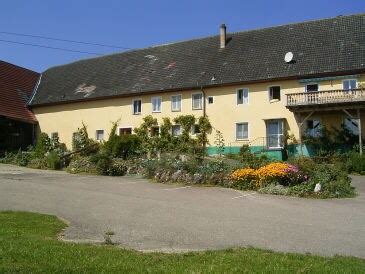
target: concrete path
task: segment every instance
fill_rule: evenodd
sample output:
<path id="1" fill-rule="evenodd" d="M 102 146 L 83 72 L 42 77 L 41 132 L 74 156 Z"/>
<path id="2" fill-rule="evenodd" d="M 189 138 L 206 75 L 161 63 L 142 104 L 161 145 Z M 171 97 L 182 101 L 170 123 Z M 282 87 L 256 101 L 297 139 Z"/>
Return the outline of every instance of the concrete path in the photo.
<path id="1" fill-rule="evenodd" d="M 215 249 L 244 246 L 250 246 L 278 251 L 333 255 L 338 254 L 355 256 L 365 258 L 365 177 L 353 177 L 353 183 L 361 193 L 358 197 L 350 199 L 315 200 L 257 194 L 253 192 L 242 192 L 222 188 L 188 187 L 152 183 L 140 178 L 126 177 L 109 177 L 72 175 L 62 172 L 34 170 L 7 165 L 0 165 L 0 210 L 21 210 L 54 214 L 69 221 L 70 225 L 65 232 L 64 238 L 68 240 L 87 241 L 103 241 L 103 233 L 108 230 L 115 232 L 114 241 L 125 247 L 147 251 L 157 250 L 172 251 Z"/>

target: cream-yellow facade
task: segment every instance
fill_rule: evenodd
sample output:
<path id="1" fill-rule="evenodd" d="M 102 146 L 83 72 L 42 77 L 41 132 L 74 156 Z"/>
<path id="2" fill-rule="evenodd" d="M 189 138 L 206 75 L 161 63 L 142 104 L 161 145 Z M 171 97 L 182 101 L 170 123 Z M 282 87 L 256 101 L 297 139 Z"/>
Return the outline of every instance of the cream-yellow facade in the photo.
<path id="1" fill-rule="evenodd" d="M 168 117 L 172 119 L 180 115 L 192 114 L 197 118 L 203 115 L 203 109 L 193 110 L 192 103 L 192 94 L 202 92 L 198 90 L 185 90 L 177 92 L 170 92 L 150 94 L 143 94 L 135 96 L 54 105 L 33 107 L 34 112 L 39 123 L 39 130 L 48 134 L 57 132 L 61 142 L 65 143 L 71 149 L 73 133 L 84 123 L 87 127 L 89 136 L 95 138 L 97 130 L 105 130 L 104 139 L 107 139 L 113 121 L 119 121 L 119 128 L 134 128 L 140 125 L 144 116 L 151 115 L 157 118 L 160 123 L 163 117 Z M 258 146 L 254 141 L 266 136 L 266 121 L 272 119 L 284 119 L 285 131 L 299 140 L 299 125 L 294 114 L 286 108 L 286 94 L 305 91 L 305 85 L 297 80 L 286 80 L 278 81 L 209 88 L 204 88 L 206 112 L 214 128 L 222 132 L 226 146 L 239 146 L 243 143 L 250 143 Z M 335 113 L 329 112 L 316 112 L 311 119 L 319 119 L 323 125 L 340 125 L 346 114 L 339 111 Z M 319 91 L 328 90 L 342 89 L 344 77 L 331 80 L 315 82 L 319 85 Z M 248 138 L 244 140 L 236 140 L 236 123 L 248 123 Z M 248 101 L 244 104 L 237 104 L 237 89 L 248 88 Z M 181 111 L 177 112 L 172 111 L 171 100 L 172 95 L 182 95 Z M 281 100 L 269 100 L 269 90 L 270 86 L 280 86 Z M 162 97 L 161 112 L 157 113 L 152 111 L 151 98 L 158 96 Z M 134 99 L 141 99 L 141 114 L 134 116 L 132 104 Z M 357 78 L 358 85 L 363 85 L 365 81 L 365 74 Z M 214 131 L 209 137 L 210 144 L 214 146 Z M 207 97 L 213 97 L 213 104 L 208 104 Z"/>

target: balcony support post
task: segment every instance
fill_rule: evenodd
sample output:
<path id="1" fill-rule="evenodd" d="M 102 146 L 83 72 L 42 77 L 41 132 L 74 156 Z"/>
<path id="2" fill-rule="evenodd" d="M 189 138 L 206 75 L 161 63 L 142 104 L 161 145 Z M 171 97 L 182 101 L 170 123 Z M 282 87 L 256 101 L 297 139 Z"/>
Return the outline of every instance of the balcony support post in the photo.
<path id="1" fill-rule="evenodd" d="M 362 131 L 361 120 L 361 116 L 360 109 L 357 109 L 358 122 L 359 136 L 359 152 L 361 156 L 363 152 L 362 143 Z"/>

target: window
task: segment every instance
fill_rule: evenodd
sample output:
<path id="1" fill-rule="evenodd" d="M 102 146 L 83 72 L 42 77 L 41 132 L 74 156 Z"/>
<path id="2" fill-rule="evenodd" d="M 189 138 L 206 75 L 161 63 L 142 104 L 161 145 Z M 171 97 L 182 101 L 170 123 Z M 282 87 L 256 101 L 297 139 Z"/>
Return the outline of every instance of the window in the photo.
<path id="1" fill-rule="evenodd" d="M 269 88 L 269 99 L 270 101 L 275 100 L 279 100 L 280 102 L 281 97 L 280 90 L 281 90 L 280 86 L 273 86 Z"/>
<path id="2" fill-rule="evenodd" d="M 152 101 L 151 99 L 152 105 L 152 112 L 161 112 L 161 106 L 162 98 L 160 97 L 152 97 Z"/>
<path id="3" fill-rule="evenodd" d="M 208 104 L 213 104 L 214 100 L 214 97 L 210 96 L 208 98 Z"/>
<path id="4" fill-rule="evenodd" d="M 203 104 L 202 100 L 203 96 L 202 93 L 198 93 L 196 94 L 192 94 L 192 109 L 194 110 L 198 110 L 202 109 L 202 102 Z"/>
<path id="5" fill-rule="evenodd" d="M 96 130 L 96 140 L 103 140 L 104 138 L 104 130 Z"/>
<path id="6" fill-rule="evenodd" d="M 152 138 L 154 136 L 159 136 L 160 130 L 159 126 L 155 126 L 151 128 L 151 134 Z"/>
<path id="7" fill-rule="evenodd" d="M 268 148 L 282 148 L 283 146 L 283 120 L 269 120 L 266 125 L 267 129 L 267 144 Z"/>
<path id="8" fill-rule="evenodd" d="M 133 100 L 133 114 L 136 115 L 141 114 L 141 100 L 139 99 L 137 100 Z"/>
<path id="9" fill-rule="evenodd" d="M 350 79 L 348 80 L 344 80 L 343 83 L 343 89 L 346 90 L 356 89 L 357 87 L 357 80 L 355 79 Z"/>
<path id="10" fill-rule="evenodd" d="M 181 104 L 182 96 L 180 95 L 175 95 L 171 96 L 171 110 L 175 112 L 181 111 Z"/>
<path id="11" fill-rule="evenodd" d="M 237 104 L 248 104 L 249 100 L 249 89 L 247 88 L 243 88 L 245 89 L 241 89 L 237 90 Z"/>
<path id="12" fill-rule="evenodd" d="M 319 137 L 321 133 L 320 129 L 321 129 L 320 121 L 318 120 L 307 120 L 307 135 L 313 137 Z"/>
<path id="13" fill-rule="evenodd" d="M 54 132 L 50 134 L 50 138 L 53 139 L 58 139 L 58 132 Z"/>
<path id="14" fill-rule="evenodd" d="M 181 126 L 179 125 L 173 125 L 172 128 L 172 135 L 175 136 L 179 136 L 181 133 Z"/>
<path id="15" fill-rule="evenodd" d="M 200 128 L 198 124 L 194 124 L 196 125 L 193 125 L 192 130 L 192 134 L 195 135 L 200 133 Z"/>
<path id="16" fill-rule="evenodd" d="M 344 126 L 353 134 L 355 135 L 359 135 L 359 126 L 358 119 L 349 118 L 345 118 L 344 122 Z"/>
<path id="17" fill-rule="evenodd" d="M 319 88 L 318 84 L 307 84 L 306 87 L 306 92 L 314 92 L 319 90 Z"/>
<path id="18" fill-rule="evenodd" d="M 237 123 L 236 126 L 236 139 L 239 140 L 243 140 L 248 139 L 248 123 Z"/>
<path id="19" fill-rule="evenodd" d="M 130 127 L 126 127 L 128 128 L 119 128 L 119 135 L 127 135 L 132 134 L 132 128 Z"/>

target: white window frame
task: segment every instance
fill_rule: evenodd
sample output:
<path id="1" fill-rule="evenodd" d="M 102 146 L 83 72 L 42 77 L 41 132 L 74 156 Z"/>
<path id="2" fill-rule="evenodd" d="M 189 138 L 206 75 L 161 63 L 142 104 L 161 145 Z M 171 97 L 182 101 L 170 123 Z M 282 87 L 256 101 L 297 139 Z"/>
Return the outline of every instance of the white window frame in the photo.
<path id="1" fill-rule="evenodd" d="M 131 130 L 131 134 L 133 134 L 133 129 L 135 129 L 131 126 L 121 126 L 117 128 L 119 129 L 118 130 L 117 135 L 121 136 L 120 133 L 120 129 L 125 129 L 130 128 Z"/>
<path id="2" fill-rule="evenodd" d="M 269 149 L 282 149 L 284 145 L 280 145 L 281 138 L 283 138 L 285 130 L 285 126 L 284 121 L 283 119 L 271 119 L 266 121 L 266 129 L 267 147 Z M 280 122 L 281 124 L 282 133 L 278 134 L 269 134 L 268 130 L 268 123 L 270 123 L 271 122 Z M 279 146 L 273 147 L 269 146 L 269 141 L 270 136 L 274 136 L 276 135 L 278 139 Z"/>
<path id="3" fill-rule="evenodd" d="M 356 85 L 355 89 L 359 88 L 358 87 L 358 80 L 355 78 L 350 78 L 348 79 L 344 79 L 342 82 L 342 89 L 345 90 L 344 87 L 344 82 L 347 81 L 352 81 L 352 80 L 356 81 Z M 351 91 L 352 90 L 354 89 L 347 89 Z"/>
<path id="4" fill-rule="evenodd" d="M 272 86 L 268 86 L 268 92 L 269 102 L 278 102 L 282 100 L 282 89 L 281 85 L 270 85 Z M 271 88 L 274 87 L 279 87 L 280 89 L 280 99 L 272 99 L 271 96 Z"/>
<path id="5" fill-rule="evenodd" d="M 247 122 L 238 122 L 236 123 L 235 124 L 235 140 L 238 141 L 245 141 L 249 140 L 249 134 L 250 130 L 249 127 L 249 123 Z M 240 125 L 245 125 L 243 124 L 247 124 L 247 138 L 237 138 L 237 126 Z"/>
<path id="6" fill-rule="evenodd" d="M 318 90 L 316 91 L 320 91 L 320 84 L 317 82 L 309 82 L 311 83 L 306 83 L 305 86 L 305 92 L 309 92 L 307 90 L 307 86 L 310 85 L 317 85 L 318 86 Z M 312 92 L 314 91 L 309 91 Z"/>
<path id="7" fill-rule="evenodd" d="M 153 113 L 161 113 L 162 111 L 162 97 L 160 96 L 155 96 L 151 98 L 152 112 Z M 160 100 L 160 109 L 158 110 L 154 110 L 154 105 L 153 103 L 155 99 Z"/>
<path id="8" fill-rule="evenodd" d="M 249 104 L 250 90 L 249 88 L 245 87 L 241 88 L 238 88 L 236 91 L 236 105 L 247 105 Z M 242 91 L 242 103 L 239 103 L 238 100 L 238 94 L 241 89 Z M 247 90 L 247 99 L 245 102 L 244 91 Z"/>
<path id="9" fill-rule="evenodd" d="M 105 130 L 103 129 L 96 129 L 95 134 L 95 138 L 97 141 L 101 141 L 104 140 L 105 134 Z M 102 135 L 102 139 L 98 139 L 98 131 L 102 131 L 103 132 Z"/>
<path id="10" fill-rule="evenodd" d="M 171 132 L 171 133 L 173 137 L 177 137 L 181 135 L 182 131 L 182 129 L 180 124 L 174 124 L 176 125 L 172 125 Z M 175 135 L 174 134 L 173 127 L 176 126 L 174 127 L 179 126 L 179 134 Z"/>
<path id="11" fill-rule="evenodd" d="M 198 92 L 196 93 L 192 93 L 191 96 L 192 110 L 202 110 L 204 106 L 203 103 L 204 105 L 204 97 L 202 92 Z M 194 95 L 201 95 L 200 106 L 200 108 L 194 108 Z"/>
<path id="12" fill-rule="evenodd" d="M 132 100 L 132 114 L 135 115 L 140 115 L 142 112 L 142 99 L 140 98 L 136 98 Z M 135 113 L 134 110 L 134 102 L 136 101 L 140 101 L 141 103 L 140 112 Z"/>
<path id="13" fill-rule="evenodd" d="M 176 95 L 172 95 L 171 98 L 171 111 L 174 112 L 181 112 L 182 110 L 182 94 L 174 94 Z M 180 109 L 176 110 L 178 109 L 173 109 L 173 97 L 177 97 L 179 96 L 180 98 Z"/>

